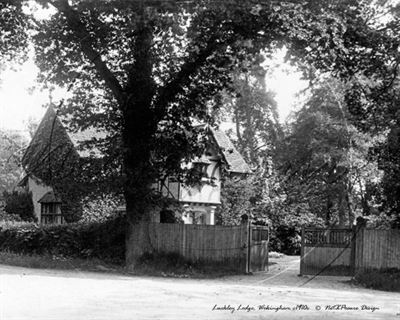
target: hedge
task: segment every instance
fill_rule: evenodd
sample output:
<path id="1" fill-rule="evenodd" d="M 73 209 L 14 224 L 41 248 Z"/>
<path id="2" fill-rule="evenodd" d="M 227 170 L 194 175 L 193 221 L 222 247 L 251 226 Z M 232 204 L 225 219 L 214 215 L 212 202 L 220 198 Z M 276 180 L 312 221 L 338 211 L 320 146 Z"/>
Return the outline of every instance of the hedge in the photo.
<path id="1" fill-rule="evenodd" d="M 120 216 L 103 222 L 64 224 L 66 225 L 50 225 L 40 226 L 36 224 L 11 224 L 3 223 L 0 227 L 0 250 L 23 254 L 47 254 L 75 258 L 97 258 L 109 262 L 123 264 L 125 253 L 125 239 L 126 221 L 124 216 Z"/>
<path id="2" fill-rule="evenodd" d="M 369 270 L 359 270 L 355 276 L 355 281 L 360 284 L 367 288 L 379 290 L 391 291 L 396 292 L 400 292 L 400 269 L 394 268 L 384 269 L 379 270 L 375 269 Z"/>

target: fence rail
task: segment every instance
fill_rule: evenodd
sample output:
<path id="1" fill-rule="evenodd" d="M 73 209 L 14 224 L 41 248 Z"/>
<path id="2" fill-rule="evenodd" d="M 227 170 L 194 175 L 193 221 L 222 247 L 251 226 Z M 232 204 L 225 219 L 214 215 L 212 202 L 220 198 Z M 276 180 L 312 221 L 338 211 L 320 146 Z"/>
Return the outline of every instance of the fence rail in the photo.
<path id="1" fill-rule="evenodd" d="M 305 228 L 303 234 L 303 238 L 304 238 L 303 242 L 304 246 L 311 246 L 315 247 L 316 246 L 327 247 L 331 246 L 336 247 L 342 247 L 348 246 L 351 241 L 352 237 L 352 229 L 329 229 Z"/>

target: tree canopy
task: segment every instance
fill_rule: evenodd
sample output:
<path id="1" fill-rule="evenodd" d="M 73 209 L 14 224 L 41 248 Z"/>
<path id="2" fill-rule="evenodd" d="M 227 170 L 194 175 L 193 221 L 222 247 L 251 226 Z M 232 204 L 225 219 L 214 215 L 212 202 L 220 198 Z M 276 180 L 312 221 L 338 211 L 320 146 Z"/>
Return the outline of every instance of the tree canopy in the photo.
<path id="1" fill-rule="evenodd" d="M 386 113 L 380 111 L 396 109 L 392 101 L 399 60 L 398 16 L 393 14 L 391 19 L 377 19 L 381 6 L 370 1 L 249 1 L 162 1 L 152 0 L 134 1 L 112 0 L 97 1 L 63 0 L 35 0 L 36 5 L 55 8 L 55 13 L 47 19 L 39 19 L 30 13 L 28 2 L 7 0 L 0 5 L 0 14 L 3 18 L 0 42 L 0 52 L 3 60 L 26 53 L 28 42 L 33 44 L 36 62 L 40 69 L 40 80 L 44 85 L 53 84 L 69 88 L 73 96 L 58 107 L 58 113 L 65 116 L 72 128 L 96 127 L 107 131 L 109 135 L 101 143 L 105 153 L 112 160 L 104 162 L 122 172 L 122 182 L 129 220 L 133 223 L 140 221 L 146 214 L 147 204 L 152 198 L 151 183 L 161 175 L 183 173 L 180 163 L 202 152 L 202 130 L 195 130 L 194 122 L 214 124 L 213 111 L 221 106 L 221 99 L 217 98 L 221 90 L 232 90 L 236 70 L 245 72 L 261 51 L 267 56 L 284 45 L 288 48 L 288 58 L 303 68 L 305 76 L 311 76 L 310 66 L 319 73 L 327 73 L 347 81 L 349 85 L 344 95 L 350 113 L 356 116 L 359 127 L 368 129 L 373 121 L 386 126 L 391 123 L 395 113 Z"/>

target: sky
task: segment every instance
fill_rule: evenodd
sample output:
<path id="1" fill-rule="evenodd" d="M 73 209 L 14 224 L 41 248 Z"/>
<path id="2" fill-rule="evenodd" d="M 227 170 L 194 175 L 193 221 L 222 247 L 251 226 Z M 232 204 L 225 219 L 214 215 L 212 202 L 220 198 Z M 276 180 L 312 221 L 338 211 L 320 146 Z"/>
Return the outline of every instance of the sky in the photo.
<path id="1" fill-rule="evenodd" d="M 8 129 L 22 131 L 26 131 L 27 127 L 27 123 L 30 119 L 36 122 L 40 121 L 45 111 L 44 106 L 50 101 L 50 90 L 44 90 L 42 91 L 37 88 L 36 78 L 38 70 L 31 57 L 28 61 L 16 70 L 5 70 L 0 73 L 0 129 Z M 306 87 L 306 82 L 301 80 L 301 75 L 294 69 L 287 65 L 282 65 L 275 69 L 266 81 L 268 88 L 276 93 L 275 98 L 277 102 L 281 121 L 283 122 L 292 109 L 293 104 L 297 102 L 296 95 L 298 92 Z M 62 97 L 66 95 L 66 91 L 61 89 L 56 89 L 51 94 L 52 98 L 54 102 L 59 101 Z M 279 64 L 281 63 L 282 55 L 280 53 L 274 62 Z"/>
<path id="2" fill-rule="evenodd" d="M 50 91 L 41 91 L 35 88 L 38 70 L 32 60 L 30 60 L 16 70 L 8 70 L 0 72 L 0 128 L 23 131 L 26 130 L 27 124 L 30 118 L 34 121 L 39 121 L 43 115 L 45 110 L 44 105 L 49 102 Z M 54 101 L 60 96 L 60 90 L 52 93 Z"/>

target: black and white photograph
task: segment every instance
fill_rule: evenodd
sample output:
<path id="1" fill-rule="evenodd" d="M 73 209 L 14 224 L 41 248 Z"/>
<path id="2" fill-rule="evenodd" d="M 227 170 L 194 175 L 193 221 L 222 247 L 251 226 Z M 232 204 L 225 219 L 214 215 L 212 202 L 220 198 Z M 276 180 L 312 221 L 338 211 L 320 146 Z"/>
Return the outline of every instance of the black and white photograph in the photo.
<path id="1" fill-rule="evenodd" d="M 0 0 L 0 320 L 87 320 L 400 319 L 400 0 Z"/>

